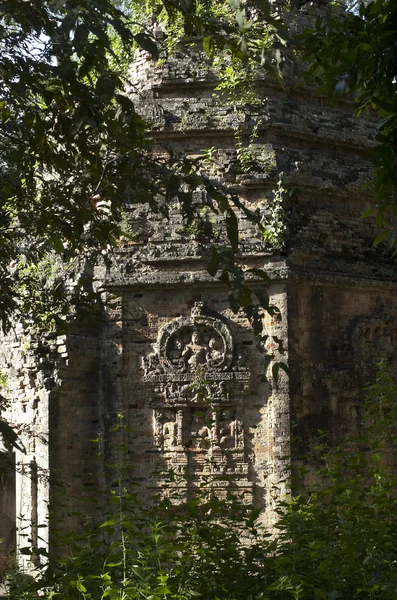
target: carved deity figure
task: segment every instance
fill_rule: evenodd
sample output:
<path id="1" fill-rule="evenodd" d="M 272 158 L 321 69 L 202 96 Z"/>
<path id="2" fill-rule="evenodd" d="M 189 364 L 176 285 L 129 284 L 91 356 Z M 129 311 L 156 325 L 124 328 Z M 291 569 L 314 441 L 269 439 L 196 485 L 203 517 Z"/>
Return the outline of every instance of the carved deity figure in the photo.
<path id="1" fill-rule="evenodd" d="M 175 383 L 171 382 L 171 383 L 165 385 L 164 390 L 164 394 L 165 400 L 173 400 L 179 397 L 180 396 L 180 392 L 179 388 Z"/>
<path id="2" fill-rule="evenodd" d="M 244 445 L 243 423 L 236 418 L 232 409 L 224 409 L 222 412 L 221 423 L 219 433 L 219 445 L 224 448 L 243 449 Z"/>
<path id="3" fill-rule="evenodd" d="M 226 388 L 226 384 L 223 380 L 218 382 L 213 384 L 212 395 L 212 399 L 217 401 L 218 402 L 228 402 L 229 400 L 229 394 Z"/>
<path id="4" fill-rule="evenodd" d="M 163 416 L 161 412 L 155 410 L 153 414 L 153 430 L 154 442 L 155 446 L 160 447 L 158 448 L 162 447 L 162 434 Z"/>
<path id="5" fill-rule="evenodd" d="M 170 450 L 174 448 L 177 444 L 177 423 L 174 421 L 168 421 L 163 424 L 162 432 L 163 444 L 164 450 Z"/>
<path id="6" fill-rule="evenodd" d="M 193 308 L 191 309 L 191 313 L 192 317 L 196 316 L 200 316 L 203 315 L 204 311 L 204 303 L 202 302 L 195 302 Z"/>
<path id="7" fill-rule="evenodd" d="M 207 349 L 206 355 L 208 366 L 213 367 L 217 366 L 224 356 L 223 352 L 219 350 L 217 339 L 213 336 L 209 341 Z"/>
<path id="8" fill-rule="evenodd" d="M 147 356 L 142 356 L 141 359 L 141 367 L 144 373 L 144 376 L 147 376 L 149 372 L 150 368 L 149 361 Z"/>
<path id="9" fill-rule="evenodd" d="M 156 372 L 158 373 L 162 371 L 160 364 L 158 355 L 155 351 L 146 356 L 142 356 L 141 361 L 141 366 L 144 372 L 144 376 L 146 376 L 152 372 Z"/>
<path id="10" fill-rule="evenodd" d="M 191 429 L 191 434 L 193 446 L 198 449 L 208 449 L 211 445 L 216 439 L 216 421 L 212 419 L 212 422 L 207 421 L 205 417 L 201 412 L 194 412 L 193 415 Z"/>
<path id="11" fill-rule="evenodd" d="M 173 414 L 166 413 L 158 411 L 154 411 L 154 441 L 156 446 L 163 450 L 173 450 L 178 443 L 178 424 Z"/>
<path id="12" fill-rule="evenodd" d="M 190 370 L 195 370 L 198 366 L 206 363 L 206 347 L 201 342 L 200 336 L 199 332 L 195 329 L 192 334 L 191 342 L 187 344 L 182 353 L 182 356 Z"/>
<path id="13" fill-rule="evenodd" d="M 183 357 L 183 353 L 185 348 L 183 343 L 181 339 L 175 339 L 173 345 L 168 355 L 171 362 L 174 366 L 180 370 L 185 366 L 185 362 Z"/>

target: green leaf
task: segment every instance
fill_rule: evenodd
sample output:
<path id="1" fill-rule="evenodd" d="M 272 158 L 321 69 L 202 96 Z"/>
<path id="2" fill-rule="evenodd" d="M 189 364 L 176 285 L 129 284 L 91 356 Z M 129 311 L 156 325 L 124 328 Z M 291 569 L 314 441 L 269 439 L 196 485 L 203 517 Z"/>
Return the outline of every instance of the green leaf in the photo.
<path id="1" fill-rule="evenodd" d="M 377 212 L 376 219 L 378 227 L 380 227 L 383 225 L 384 221 L 384 214 L 388 204 L 384 203 L 379 208 Z"/>
<path id="2" fill-rule="evenodd" d="M 159 52 L 158 47 L 155 41 L 151 37 L 144 33 L 140 32 L 134 36 L 135 39 L 139 46 L 150 54 L 154 60 L 159 60 Z"/>
<path id="3" fill-rule="evenodd" d="M 375 247 L 377 246 L 384 241 L 390 236 L 390 230 L 383 230 L 378 234 L 373 243 L 373 247 Z"/>
<path id="4" fill-rule="evenodd" d="M 73 44 L 78 54 L 81 55 L 83 54 L 88 37 L 89 30 L 83 25 L 78 25 L 74 33 Z"/>
<path id="5" fill-rule="evenodd" d="M 185 31 L 188 35 L 189 31 L 191 31 L 195 34 L 202 36 L 204 31 L 202 19 L 197 15 L 187 15 L 185 19 Z"/>
<path id="6" fill-rule="evenodd" d="M 267 17 L 271 15 L 271 5 L 269 1 L 270 0 L 253 0 L 253 2 L 263 13 L 265 17 Z"/>
<path id="7" fill-rule="evenodd" d="M 360 219 L 364 219 L 369 217 L 373 215 L 376 210 L 376 208 L 375 206 L 365 211 L 365 212 L 360 215 Z"/>
<path id="8" fill-rule="evenodd" d="M 396 116 L 395 114 L 388 117 L 382 121 L 379 127 L 379 131 L 382 131 L 382 133 L 387 134 L 393 127 L 397 125 L 397 114 Z"/>
<path id="9" fill-rule="evenodd" d="M 387 247 L 389 252 L 395 247 L 396 243 L 396 231 L 392 230 L 390 230 L 390 234 L 388 239 L 387 242 Z"/>
<path id="10" fill-rule="evenodd" d="M 205 52 L 208 56 L 212 56 L 213 52 L 215 48 L 214 39 L 212 35 L 208 36 L 205 36 L 203 40 L 203 48 Z"/>
<path id="11" fill-rule="evenodd" d="M 206 186 L 206 190 L 209 196 L 213 199 L 217 201 L 219 208 L 219 209 L 222 213 L 226 211 L 230 208 L 229 205 L 226 195 L 220 190 L 211 185 L 212 186 Z"/>
<path id="12" fill-rule="evenodd" d="M 241 8 L 243 9 L 237 11 L 236 14 L 236 21 L 240 28 L 242 28 L 245 26 L 246 22 L 246 13 L 245 8 Z"/>
<path id="13" fill-rule="evenodd" d="M 99 77 L 96 83 L 96 94 L 103 104 L 109 104 L 113 97 L 115 92 L 116 84 L 117 83 L 116 79 L 107 75 L 104 75 Z"/>
<path id="14" fill-rule="evenodd" d="M 237 251 L 239 241 L 238 222 L 235 212 L 229 207 L 228 211 L 226 213 L 226 227 L 227 235 L 233 250 Z"/>
<path id="15" fill-rule="evenodd" d="M 132 33 L 131 35 L 131 30 L 125 26 L 121 19 L 115 19 L 111 21 L 111 24 L 120 36 L 124 43 L 132 42 L 133 38 Z"/>
<path id="16" fill-rule="evenodd" d="M 79 591 L 83 593 L 87 592 L 87 588 L 85 587 L 81 581 L 77 581 L 76 583 L 76 587 Z"/>
<path id="17" fill-rule="evenodd" d="M 78 76 L 81 78 L 85 78 L 91 71 L 94 67 L 95 63 L 95 58 L 93 54 L 89 54 L 85 56 L 83 61 L 78 71 Z"/>
<path id="18" fill-rule="evenodd" d="M 62 254 L 64 251 L 64 247 L 63 243 L 61 239 L 58 235 L 53 234 L 51 237 L 51 241 L 53 246 L 55 250 L 58 254 Z"/>
<path id="19" fill-rule="evenodd" d="M 134 104 L 131 99 L 127 96 L 122 94 L 117 94 L 116 93 L 115 98 L 124 111 L 128 112 L 129 113 L 135 113 L 135 109 Z"/>
<path id="20" fill-rule="evenodd" d="M 213 246 L 211 250 L 211 257 L 209 262 L 207 265 L 207 270 L 209 274 L 213 277 L 215 276 L 218 270 L 221 261 L 221 257 L 219 253 L 215 247 Z"/>
<path id="21" fill-rule="evenodd" d="M 7 104 L 6 101 L 2 101 L 0 104 L 0 109 L 1 119 L 4 124 L 7 122 L 10 117 L 10 108 Z"/>
<path id="22" fill-rule="evenodd" d="M 256 268 L 251 268 L 246 271 L 249 273 L 251 273 L 262 280 L 267 283 L 271 283 L 271 279 L 267 273 L 262 269 Z"/>
<path id="23" fill-rule="evenodd" d="M 110 527 L 118 523 L 119 521 L 115 518 L 114 518 L 106 521 L 100 525 L 100 528 Z"/>
<path id="24" fill-rule="evenodd" d="M 374 96 L 372 100 L 375 105 L 381 108 L 387 112 L 393 113 L 396 111 L 397 107 L 396 105 L 391 103 L 385 99 L 380 97 Z"/>

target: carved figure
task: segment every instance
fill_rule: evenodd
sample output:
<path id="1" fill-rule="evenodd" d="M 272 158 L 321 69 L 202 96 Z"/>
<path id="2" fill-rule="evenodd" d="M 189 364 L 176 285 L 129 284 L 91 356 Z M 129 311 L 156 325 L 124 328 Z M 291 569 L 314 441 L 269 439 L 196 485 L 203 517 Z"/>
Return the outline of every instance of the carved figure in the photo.
<path id="1" fill-rule="evenodd" d="M 209 401 L 213 399 L 213 392 L 210 385 L 206 384 L 202 384 L 193 389 L 192 392 L 192 396 L 191 398 L 192 402 L 196 403 L 201 401 Z"/>
<path id="2" fill-rule="evenodd" d="M 206 355 L 208 366 L 215 367 L 224 357 L 224 353 L 218 349 L 218 343 L 215 337 L 211 337 L 208 344 L 207 357 Z"/>
<path id="3" fill-rule="evenodd" d="M 211 462 L 211 471 L 215 474 L 222 475 L 227 473 L 228 467 L 227 463 L 219 457 L 217 457 L 217 460 Z"/>
<path id="4" fill-rule="evenodd" d="M 204 370 L 218 370 L 227 371 L 231 369 L 234 355 L 234 344 L 231 330 L 223 320 L 206 314 L 204 305 L 200 302 L 195 304 L 191 312 L 191 316 L 181 317 L 173 320 L 160 331 L 156 347 L 163 375 L 174 372 L 185 373 L 191 373 L 197 370 L 197 366 L 203 366 Z"/>
<path id="5" fill-rule="evenodd" d="M 238 418 L 243 392 L 247 387 L 250 377 L 244 358 L 237 354 L 231 331 L 224 319 L 208 314 L 202 303 L 196 303 L 190 315 L 171 320 L 161 331 L 151 353 L 141 359 L 145 382 L 150 385 L 149 404 L 153 409 L 153 432 L 155 449 L 163 456 L 165 465 L 180 477 L 186 478 L 188 488 L 197 485 L 201 477 L 204 485 L 213 482 L 220 494 L 227 487 L 229 476 L 238 478 L 238 484 L 250 485 L 247 478 L 249 466 L 245 457 L 243 424 Z"/>
<path id="6" fill-rule="evenodd" d="M 247 357 L 241 354 L 240 353 L 237 357 L 236 363 L 232 370 L 240 372 L 244 372 L 248 371 L 248 369 L 246 363 L 246 359 Z"/>
<path id="7" fill-rule="evenodd" d="M 214 384 L 212 393 L 212 397 L 218 401 L 223 402 L 228 402 L 229 400 L 229 394 L 226 390 L 226 383 L 223 381 L 219 381 L 218 383 Z"/>
<path id="8" fill-rule="evenodd" d="M 210 427 L 205 418 L 201 413 L 193 413 L 191 429 L 191 436 L 194 447 L 202 449 L 207 449 L 215 439 L 214 435 L 216 435 L 213 426 Z"/>
<path id="9" fill-rule="evenodd" d="M 177 444 L 177 423 L 174 421 L 168 421 L 163 424 L 162 432 L 163 442 L 163 446 L 164 450 L 170 450 L 174 448 Z"/>
<path id="10" fill-rule="evenodd" d="M 144 376 L 146 376 L 152 372 L 160 373 L 162 371 L 159 360 L 158 353 L 154 352 L 146 356 L 142 356 L 141 361 L 141 366 L 144 372 Z"/>
<path id="11" fill-rule="evenodd" d="M 184 351 L 185 347 L 181 339 L 175 339 L 173 347 L 169 352 L 169 358 L 172 364 L 180 370 L 185 366 L 185 362 L 183 356 Z"/>
<path id="12" fill-rule="evenodd" d="M 164 450 L 170 450 L 174 449 L 178 442 L 178 424 L 173 414 L 169 413 L 168 414 L 158 411 L 154 411 L 154 441 L 156 446 Z"/>
<path id="13" fill-rule="evenodd" d="M 195 370 L 199 364 L 200 365 L 205 364 L 206 360 L 206 347 L 203 345 L 201 343 L 199 332 L 195 329 L 192 334 L 191 342 L 187 344 L 182 353 L 182 357 L 183 357 L 190 370 Z"/>
<path id="14" fill-rule="evenodd" d="M 228 409 L 224 409 L 222 412 L 222 419 L 219 437 L 219 446 L 226 448 L 243 449 L 244 445 L 243 430 L 243 426 L 242 422 L 236 419 L 232 410 Z"/>
<path id="15" fill-rule="evenodd" d="M 193 308 L 191 309 L 191 313 L 192 317 L 196 316 L 200 316 L 204 314 L 204 303 L 200 301 L 201 302 L 195 302 Z"/>
<path id="16" fill-rule="evenodd" d="M 153 417 L 154 417 L 153 429 L 154 439 L 154 445 L 160 448 L 162 447 L 162 433 L 163 417 L 162 413 L 158 411 L 154 411 Z"/>
<path id="17" fill-rule="evenodd" d="M 210 428 L 205 425 L 199 429 L 197 433 L 198 443 L 198 447 L 201 448 L 208 448 L 210 445 L 212 440 Z"/>
<path id="18" fill-rule="evenodd" d="M 172 382 L 166 385 L 165 384 L 164 393 L 165 400 L 172 400 L 178 398 L 180 395 L 180 390 L 176 384 Z"/>
<path id="19" fill-rule="evenodd" d="M 144 372 L 144 376 L 147 376 L 149 371 L 149 360 L 147 356 L 142 356 L 141 359 L 141 367 Z"/>

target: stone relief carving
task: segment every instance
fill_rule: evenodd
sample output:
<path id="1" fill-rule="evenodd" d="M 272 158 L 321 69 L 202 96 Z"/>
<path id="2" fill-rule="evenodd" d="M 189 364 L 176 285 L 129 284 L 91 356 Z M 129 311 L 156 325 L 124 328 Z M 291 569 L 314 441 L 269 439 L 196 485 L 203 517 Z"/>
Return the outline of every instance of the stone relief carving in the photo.
<path id="1" fill-rule="evenodd" d="M 205 314 L 205 306 L 201 303 L 196 303 L 191 311 L 191 316 L 174 319 L 161 330 L 151 352 L 142 358 L 143 381 L 150 387 L 149 403 L 153 410 L 154 447 L 163 454 L 171 468 L 178 467 L 177 471 L 187 474 L 190 484 L 202 477 L 228 475 L 240 486 L 248 488 L 252 487 L 247 478 L 248 466 L 245 456 L 244 433 L 242 414 L 242 403 L 244 392 L 249 383 L 250 373 L 243 363 L 242 357 L 237 354 L 232 334 L 227 324 L 220 318 Z"/>
<path id="2" fill-rule="evenodd" d="M 204 412 L 200 410 L 194 410 L 191 416 L 190 437 L 187 443 L 190 448 L 195 449 L 205 448 L 220 449 L 244 450 L 244 435 L 242 422 L 236 418 L 236 412 L 230 407 L 222 409 L 216 408 L 215 410 L 212 408 Z"/>
<path id="3" fill-rule="evenodd" d="M 194 372 L 199 368 L 205 371 L 220 370 L 227 370 L 230 366 L 233 359 L 233 339 L 229 328 L 223 321 L 204 314 L 204 307 L 202 303 L 196 303 L 191 312 L 191 317 L 176 319 L 166 326 L 160 334 L 157 346 L 157 353 L 159 360 L 165 372 L 181 372 L 185 373 Z"/>
<path id="4" fill-rule="evenodd" d="M 164 451 L 168 450 L 171 451 L 182 447 L 182 434 L 183 420 L 182 411 L 175 411 L 168 409 L 169 410 L 158 411 L 154 410 L 154 442 L 156 447 Z"/>
<path id="5" fill-rule="evenodd" d="M 154 384 L 152 388 L 153 393 L 151 402 L 152 406 L 202 404 L 208 401 L 219 404 L 241 401 L 243 393 L 249 382 L 249 371 L 243 364 L 242 356 L 236 357 L 233 338 L 229 327 L 222 320 L 205 314 L 205 309 L 202 303 L 195 303 L 190 317 L 183 317 L 174 320 L 161 330 L 152 352 L 142 358 L 143 381 Z"/>
<path id="6" fill-rule="evenodd" d="M 221 422 L 219 432 L 219 445 L 224 448 L 244 449 L 244 440 L 243 425 L 241 421 L 236 418 L 235 413 L 229 408 L 222 409 L 221 418 Z"/>
<path id="7" fill-rule="evenodd" d="M 378 318 L 363 318 L 359 320 L 354 329 L 352 336 L 352 346 L 360 361 L 372 365 L 374 360 L 374 356 L 386 356 L 391 363 L 395 362 L 397 355 L 397 328 L 394 319 L 384 317 Z"/>

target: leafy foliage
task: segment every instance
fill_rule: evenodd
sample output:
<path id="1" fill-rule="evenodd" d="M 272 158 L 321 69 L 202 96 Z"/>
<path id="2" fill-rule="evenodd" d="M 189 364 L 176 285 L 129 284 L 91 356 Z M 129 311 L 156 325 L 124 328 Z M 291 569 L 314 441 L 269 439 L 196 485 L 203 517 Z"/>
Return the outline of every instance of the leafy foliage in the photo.
<path id="1" fill-rule="evenodd" d="M 108 212 L 117 208 L 111 204 L 119 194 L 126 195 L 129 179 L 143 168 L 135 151 L 143 145 L 143 123 L 135 113 L 132 102 L 122 93 L 125 82 L 120 72 L 110 68 L 108 56 L 111 52 L 110 30 L 117 32 L 125 44 L 132 43 L 133 35 L 126 26 L 124 15 L 109 2 L 39 2 L 25 3 L 2 2 L 0 6 L 0 42 L 1 70 L 3 82 L 0 101 L 2 126 L 0 134 L 0 160 L 2 167 L 0 186 L 2 240 L 0 261 L 3 283 L 0 304 L 0 316 L 4 327 L 11 310 L 24 309 L 24 299 L 29 296 L 19 287 L 34 279 L 29 272 L 52 250 L 72 260 L 83 248 L 96 243 L 104 244 L 111 243 L 117 230 Z M 104 202 L 109 201 L 110 210 L 104 210 Z"/>
<path id="2" fill-rule="evenodd" d="M 336 9 L 330 11 L 302 35 L 302 44 L 305 49 L 305 60 L 309 61 L 308 75 L 314 78 L 321 90 L 334 100 L 343 94 L 355 98 L 356 108 L 355 114 L 376 112 L 380 119 L 377 139 L 378 145 L 373 152 L 376 169 L 375 177 L 373 182 L 375 197 L 374 209 L 367 214 L 376 213 L 378 224 L 382 229 L 375 241 L 375 245 L 387 240 L 389 248 L 395 248 L 396 241 L 397 187 L 397 39 L 395 24 L 397 17 L 397 4 L 392 0 L 372 0 L 353 3 L 353 12 L 343 13 Z"/>
<path id="3" fill-rule="evenodd" d="M 145 135 L 145 125 L 135 111 L 132 101 L 124 92 L 135 49 L 139 46 L 157 60 L 161 51 L 160 42 L 146 29 L 149 17 L 164 25 L 166 32 L 162 48 L 167 50 L 167 40 L 198 36 L 209 55 L 224 49 L 235 61 L 246 61 L 245 49 L 250 48 L 258 57 L 257 26 L 249 18 L 245 7 L 237 1 L 217 3 L 161 0 L 114 2 L 110 0 L 53 0 L 15 3 L 4 0 L 0 4 L 0 70 L 2 77 L 0 100 L 0 223 L 2 239 L 0 249 L 0 273 L 2 280 L 0 295 L 0 322 L 5 330 L 9 327 L 11 314 L 38 326 L 62 328 L 70 307 L 90 307 L 92 296 L 84 278 L 74 276 L 96 252 L 114 246 L 122 234 L 122 216 L 127 206 L 148 202 L 152 210 L 166 214 L 168 200 L 177 197 L 188 225 L 197 217 L 192 202 L 192 191 L 203 185 L 224 216 L 231 247 L 235 252 L 238 244 L 237 222 L 233 211 L 234 197 L 197 177 L 197 170 L 188 161 L 170 162 L 157 160 L 152 156 Z M 43 287 L 38 280 L 42 265 L 52 256 L 57 263 L 57 254 L 62 260 L 64 271 L 59 278 L 50 278 Z M 267 10 L 267 24 L 277 32 L 276 21 Z M 73 284 L 65 289 L 66 273 L 70 273 Z M 180 29 L 178 36 L 170 30 L 175 22 Z"/>
<path id="4" fill-rule="evenodd" d="M 273 249 L 280 249 L 283 247 L 286 224 L 284 204 L 285 198 L 292 195 L 292 190 L 289 190 L 283 186 L 283 173 L 280 173 L 277 188 L 274 192 L 274 196 L 269 206 L 267 211 L 262 218 L 262 224 L 264 231 L 264 239 Z"/>
<path id="5" fill-rule="evenodd" d="M 152 157 L 145 136 L 145 126 L 124 91 L 135 48 L 139 46 L 156 59 L 177 40 L 201 42 L 208 55 L 217 61 L 224 78 L 220 84 L 230 92 L 253 87 L 255 65 L 262 65 L 271 75 L 281 78 L 283 49 L 294 44 L 268 0 L 255 0 L 248 6 L 238 0 L 207 2 L 157 0 L 114 2 L 107 0 L 64 1 L 30 2 L 28 15 L 25 2 L 0 2 L 0 64 L 3 82 L 0 98 L 0 159 L 2 170 L 0 181 L 1 229 L 0 266 L 3 285 L 0 294 L 0 322 L 7 329 L 10 314 L 29 315 L 32 323 L 62 327 L 69 306 L 90 305 L 92 298 L 85 281 L 78 280 L 66 302 L 64 282 L 51 280 L 46 286 L 38 285 L 35 270 L 53 253 L 60 255 L 69 273 L 79 272 L 90 254 L 101 248 L 114 246 L 121 234 L 120 218 L 127 205 L 148 201 L 153 210 L 166 211 L 166 200 L 177 196 L 189 225 L 198 216 L 191 204 L 192 191 L 202 184 L 224 216 L 232 252 L 237 252 L 238 234 L 234 212 L 235 198 L 198 177 L 194 165 L 159 162 Z M 378 166 L 375 184 L 378 223 L 383 229 L 374 243 L 387 240 L 390 247 L 394 246 L 395 192 L 396 83 L 394 29 L 395 3 L 376 0 L 356 3 L 356 11 L 342 15 L 334 6 L 303 35 L 305 58 L 310 63 L 309 74 L 331 98 L 343 93 L 356 94 L 357 112 L 376 109 L 382 118 L 376 151 Z M 149 19 L 162 25 L 164 32 L 163 47 L 146 28 Z M 239 148 L 244 169 L 250 170 L 251 155 Z M 217 250 L 212 253 L 221 265 L 223 253 Z"/>
<path id="6" fill-rule="evenodd" d="M 110 491 L 105 520 L 97 525 L 90 519 L 80 534 L 75 528 L 72 533 L 60 532 L 59 543 L 63 553 L 47 556 L 45 549 L 27 547 L 21 550 L 45 558 L 36 580 L 11 575 L 9 600 L 32 599 L 39 595 L 66 600 L 159 598 L 180 599 L 196 598 L 242 600 L 289 600 L 306 599 L 393 600 L 397 589 L 397 573 L 395 567 L 397 558 L 396 531 L 397 509 L 395 468 L 397 429 L 397 386 L 385 365 L 381 363 L 376 383 L 368 388 L 360 432 L 331 451 L 320 437 L 318 451 L 323 455 L 323 465 L 312 488 L 278 501 L 276 532 L 268 532 L 257 522 L 258 512 L 240 502 L 238 497 L 231 494 L 223 500 L 218 499 L 207 481 L 196 497 L 184 502 L 178 495 L 178 479 L 171 478 L 169 484 L 170 498 L 157 501 L 155 511 L 147 498 L 143 504 L 138 493 L 129 491 L 124 462 L 120 463 L 118 484 Z"/>

